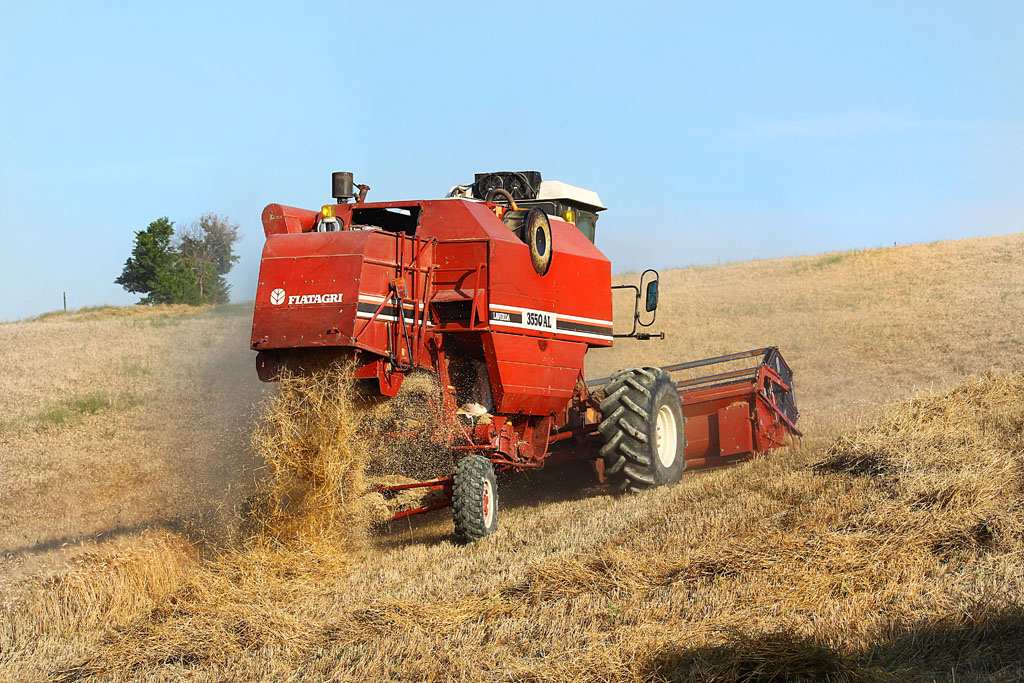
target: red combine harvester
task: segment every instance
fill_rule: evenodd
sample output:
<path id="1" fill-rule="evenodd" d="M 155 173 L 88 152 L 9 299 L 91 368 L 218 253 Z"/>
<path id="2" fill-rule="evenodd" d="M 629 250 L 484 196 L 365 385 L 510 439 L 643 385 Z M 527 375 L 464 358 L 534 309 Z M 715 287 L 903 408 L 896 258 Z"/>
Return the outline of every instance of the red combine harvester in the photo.
<path id="1" fill-rule="evenodd" d="M 453 506 L 456 536 L 468 542 L 495 532 L 499 515 L 495 470 L 536 468 L 573 459 L 591 460 L 598 478 L 634 491 L 677 482 L 685 468 L 726 464 L 782 445 L 799 434 L 791 371 L 775 346 L 664 367 L 630 367 L 598 381 L 584 382 L 584 359 L 588 349 L 612 346 L 613 338 L 664 339 L 664 334 L 644 331 L 654 323 L 658 301 L 658 273 L 648 269 L 636 285 L 612 286 L 610 261 L 593 245 L 597 213 L 604 209 L 596 193 L 560 182 L 543 181 L 537 172 L 479 173 L 472 184 L 454 186 L 445 199 L 366 203 L 367 185 L 353 185 L 352 173 L 332 174 L 333 202 L 316 211 L 269 204 L 261 216 L 267 237 L 262 257 L 251 342 L 261 380 L 274 381 L 281 366 L 297 367 L 310 356 L 351 361 L 363 393 L 394 398 L 408 373 L 427 371 L 437 377 L 439 410 L 448 427 L 442 449 L 455 455 L 454 473 L 444 478 L 378 489 L 387 497 L 413 487 L 433 492 L 434 502 L 396 513 L 395 518 Z M 631 332 L 613 333 L 612 295 L 615 288 L 629 290 L 635 303 Z M 701 376 L 685 376 L 714 364 L 752 365 Z"/>

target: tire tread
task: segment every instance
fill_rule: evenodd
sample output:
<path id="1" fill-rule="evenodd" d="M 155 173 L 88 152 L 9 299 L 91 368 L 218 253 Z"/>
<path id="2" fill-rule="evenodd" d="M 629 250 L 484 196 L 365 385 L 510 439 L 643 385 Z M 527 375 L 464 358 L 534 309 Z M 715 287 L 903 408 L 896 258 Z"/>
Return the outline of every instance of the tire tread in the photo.
<path id="1" fill-rule="evenodd" d="M 490 478 L 492 482 L 492 503 L 494 507 L 495 523 L 497 522 L 498 506 L 497 488 L 494 484 L 494 471 L 492 463 L 482 455 L 470 455 L 459 461 L 456 467 L 454 478 L 452 503 L 455 534 L 458 539 L 463 542 L 477 541 L 493 532 L 484 526 L 482 504 L 480 493 L 484 480 Z"/>
<path id="2" fill-rule="evenodd" d="M 665 383 L 672 383 L 667 371 L 654 367 L 625 368 L 612 374 L 600 406 L 603 417 L 598 429 L 605 441 L 599 451 L 604 463 L 605 476 L 623 478 L 623 489 L 633 492 L 658 486 L 658 478 L 653 467 L 653 418 L 659 407 L 654 405 L 655 396 Z M 678 436 L 681 441 L 680 459 L 685 455 L 685 429 L 680 429 Z M 686 467 L 684 459 L 679 471 Z"/>

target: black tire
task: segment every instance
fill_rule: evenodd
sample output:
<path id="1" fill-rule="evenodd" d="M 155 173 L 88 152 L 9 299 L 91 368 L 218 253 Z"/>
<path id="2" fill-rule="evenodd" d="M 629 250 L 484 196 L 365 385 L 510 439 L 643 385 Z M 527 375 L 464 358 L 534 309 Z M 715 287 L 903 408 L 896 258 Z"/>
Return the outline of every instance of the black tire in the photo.
<path id="1" fill-rule="evenodd" d="M 614 374 L 606 387 L 606 397 L 599 403 L 603 418 L 598 428 L 606 443 L 600 449 L 605 475 L 632 492 L 678 482 L 685 468 L 685 422 L 678 393 L 668 373 L 658 368 L 644 367 L 623 370 Z M 659 432 L 659 415 L 662 424 Z"/>
<path id="2" fill-rule="evenodd" d="M 494 533 L 498 526 L 498 503 L 496 479 L 492 463 L 482 455 L 471 455 L 461 459 L 456 465 L 453 490 L 453 514 L 456 537 L 462 542 L 474 542 Z"/>
<path id="3" fill-rule="evenodd" d="M 525 222 L 526 226 L 527 241 L 530 251 L 531 262 L 536 272 L 540 275 L 545 275 L 550 266 L 552 258 L 552 233 L 547 214 L 541 208 L 534 208 L 528 214 Z"/>

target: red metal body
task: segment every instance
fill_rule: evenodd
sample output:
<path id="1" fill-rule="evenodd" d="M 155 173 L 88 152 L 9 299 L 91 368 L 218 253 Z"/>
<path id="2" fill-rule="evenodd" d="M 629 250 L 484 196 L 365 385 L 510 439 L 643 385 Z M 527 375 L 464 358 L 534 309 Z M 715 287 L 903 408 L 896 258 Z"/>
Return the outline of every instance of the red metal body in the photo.
<path id="1" fill-rule="evenodd" d="M 266 235 L 257 290 L 251 343 L 261 379 L 273 380 L 282 361 L 327 349 L 347 354 L 356 362 L 355 377 L 371 383 L 376 393 L 395 397 L 407 372 L 423 369 L 435 373 L 441 388 L 440 404 L 452 427 L 448 447 L 457 452 L 484 454 L 499 468 L 537 468 L 562 459 L 595 459 L 599 404 L 583 379 L 584 357 L 589 348 L 612 346 L 611 263 L 573 224 L 550 217 L 552 258 L 542 275 L 532 264 L 529 246 L 501 220 L 504 207 L 488 202 L 450 199 L 422 201 L 336 204 L 329 222 L 318 212 L 271 204 L 262 213 Z M 795 428 L 796 412 L 781 409 L 775 395 L 792 396 L 791 374 L 775 348 L 721 358 L 731 360 L 763 354 L 762 362 L 751 372 L 678 381 L 685 419 L 686 458 L 694 467 L 778 447 Z M 451 477 L 418 484 L 382 488 L 385 492 L 422 487 L 440 494 L 440 501 L 398 514 L 396 518 L 443 507 L 451 501 Z M 487 403 L 488 423 L 458 419 L 457 408 L 468 399 Z M 710 359 L 666 368 L 675 372 L 725 360 Z"/>
<path id="2" fill-rule="evenodd" d="M 759 362 L 752 366 L 679 381 L 675 384 L 681 397 L 685 422 L 686 445 L 685 456 L 689 467 L 722 464 L 786 445 L 792 437 L 801 435 L 795 424 L 797 414 L 790 370 L 775 346 L 708 359 L 664 367 L 670 372 L 741 360 L 758 358 Z"/>
<path id="3" fill-rule="evenodd" d="M 798 415 L 792 383 L 792 372 L 775 346 L 757 349 L 661 367 L 671 374 L 727 363 L 744 363 L 747 367 L 682 379 L 675 382 L 682 404 L 685 434 L 685 457 L 688 469 L 724 465 L 786 445 L 793 436 L 802 436 L 795 424 Z M 587 385 L 594 390 L 608 382 L 609 377 L 590 381 Z"/>
<path id="4" fill-rule="evenodd" d="M 531 265 L 529 249 L 496 215 L 495 205 L 458 199 L 428 201 L 336 205 L 337 217 L 345 229 L 335 232 L 310 232 L 318 214 L 272 204 L 264 211 L 265 241 L 255 305 L 252 348 L 263 351 L 318 347 L 341 347 L 363 351 L 386 395 L 396 392 L 402 376 L 389 377 L 396 370 L 418 368 L 437 370 L 435 352 L 446 339 L 463 354 L 485 361 L 497 414 L 547 416 L 565 406 L 582 372 L 584 353 L 591 347 L 612 345 L 610 264 L 607 258 L 569 222 L 551 219 L 554 253 L 549 271 L 540 276 Z M 392 214 L 404 218 L 407 211 L 414 220 L 394 231 L 351 228 L 370 218 L 383 223 Z M 393 283 L 401 278 L 405 292 L 396 292 Z"/>

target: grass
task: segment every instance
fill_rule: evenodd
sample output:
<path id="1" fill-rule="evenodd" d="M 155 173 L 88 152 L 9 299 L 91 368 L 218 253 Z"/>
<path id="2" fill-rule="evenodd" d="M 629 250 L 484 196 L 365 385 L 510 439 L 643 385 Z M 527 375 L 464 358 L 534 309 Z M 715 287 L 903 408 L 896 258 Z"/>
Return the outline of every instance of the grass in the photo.
<path id="1" fill-rule="evenodd" d="M 824 269 L 853 259 L 864 258 L 870 259 L 874 257 L 885 256 L 885 250 L 878 248 L 858 249 L 849 251 L 830 253 L 818 256 L 796 259 L 793 265 L 794 272 L 799 273 Z"/>
<path id="2" fill-rule="evenodd" d="M 229 318 L 236 317 L 252 317 L 254 301 L 246 301 L 244 302 L 239 302 L 216 305 L 205 312 L 206 315 L 213 317 Z"/>
<path id="3" fill-rule="evenodd" d="M 92 393 L 74 397 L 48 406 L 41 411 L 36 419 L 40 428 L 61 427 L 79 423 L 86 415 L 94 415 L 102 411 L 113 409 L 116 400 L 102 393 Z"/>
<path id="4" fill-rule="evenodd" d="M 662 273 L 662 301 L 655 329 L 667 332 L 666 342 L 620 341 L 613 349 L 588 353 L 588 377 L 600 377 L 639 361 L 657 366 L 777 343 L 797 374 L 798 395 L 812 434 L 821 434 L 873 416 L 887 402 L 910 395 L 918 388 L 949 387 L 966 375 L 1019 368 L 1024 308 L 1005 303 L 1024 300 L 1024 278 L 992 264 L 1008 251 L 1024 250 L 1024 235 L 1009 236 L 845 252 L 842 259 L 823 268 L 815 265 L 832 255 L 811 256 L 733 264 L 701 270 L 690 268 Z M 628 322 L 630 302 L 624 297 L 616 301 L 615 320 Z"/>
<path id="5" fill-rule="evenodd" d="M 140 323 L 144 321 L 158 326 L 194 316 L 224 317 L 252 315 L 252 301 L 225 304 L 193 306 L 182 304 L 166 304 L 123 306 L 105 305 L 89 306 L 68 310 L 57 310 L 46 312 L 34 317 L 29 318 L 24 322 L 78 322 L 112 320 L 122 320 L 128 323 Z"/>
<path id="6" fill-rule="evenodd" d="M 11 419 L 0 422 L 0 431 L 16 432 L 31 426 L 41 430 L 71 427 L 81 425 L 87 417 L 114 410 L 124 410 L 137 407 L 143 403 L 141 397 L 127 390 L 116 396 L 101 392 L 93 392 L 74 396 L 70 398 L 50 403 L 29 419 Z"/>
<path id="7" fill-rule="evenodd" d="M 29 321 L 38 322 L 50 320 L 67 319 L 103 318 L 113 314 L 119 308 L 112 305 L 96 305 L 94 306 L 88 306 L 77 309 L 65 310 L 59 309 L 42 313 L 37 316 L 28 319 Z"/>
<path id="8" fill-rule="evenodd" d="M 812 262 L 812 267 L 822 268 L 831 265 L 837 264 L 843 261 L 846 255 L 842 253 L 832 254 L 826 255 Z"/>
<path id="9" fill-rule="evenodd" d="M 473 546 L 454 545 L 444 511 L 369 534 L 361 523 L 299 525 L 304 533 L 272 534 L 190 515 L 226 509 L 248 519 L 261 507 L 246 484 L 248 406 L 257 395 L 247 343 L 249 311 L 190 317 L 175 327 L 124 328 L 116 320 L 88 321 L 56 347 L 47 323 L 17 323 L 0 329 L 9 357 L 0 359 L 9 407 L 41 405 L 63 383 L 76 395 L 134 382 L 147 410 L 102 412 L 67 429 L 0 435 L 0 473 L 19 502 L 17 515 L 0 516 L 2 538 L 67 536 L 53 510 L 75 513 L 74 531 L 94 530 L 117 509 L 138 532 L 79 553 L 73 565 L 34 574 L 37 588 L 0 611 L 0 676 L 15 680 L 150 679 L 638 681 L 897 680 L 1017 680 L 1024 674 L 1024 533 L 1024 366 L 1024 309 L 1002 303 L 1024 300 L 1024 272 L 989 267 L 1005 253 L 1024 250 L 1024 235 L 851 253 L 817 267 L 832 254 L 663 273 L 661 323 L 669 342 L 627 342 L 588 357 L 592 377 L 629 364 L 660 364 L 777 343 L 795 370 L 804 445 L 727 470 L 686 476 L 679 485 L 625 498 L 593 486 L 586 469 L 545 471 L 502 479 L 501 532 Z M 300 392 L 285 407 L 316 400 L 321 409 L 267 414 L 258 444 L 261 453 L 296 453 L 291 437 L 322 447 L 302 457 L 323 464 L 299 478 L 315 484 L 277 502 L 339 520 L 330 491 L 348 481 L 323 444 L 354 439 L 313 418 L 350 411 L 327 384 Z M 283 483 L 298 469 L 270 456 L 262 481 Z M 174 497 L 179 490 L 202 491 L 200 505 Z M 145 525 L 151 517 L 186 519 L 182 524 Z M 60 489 L 88 473 L 89 487 Z M 150 374 L 123 372 L 133 362 L 152 369 Z"/>
<path id="10" fill-rule="evenodd" d="M 148 364 L 138 361 L 126 361 L 121 368 L 121 372 L 124 376 L 129 378 L 146 377 L 152 375 L 152 369 Z"/>
<path id="11" fill-rule="evenodd" d="M 153 323 L 159 321 L 167 324 L 171 321 L 186 317 L 208 313 L 221 307 L 207 306 L 191 306 L 183 304 L 161 304 L 149 306 L 142 305 L 128 306 L 98 305 L 69 310 L 56 310 L 43 313 L 27 320 L 27 322 L 79 322 L 113 320 L 122 320 L 128 323 L 146 321 Z"/>
<path id="12" fill-rule="evenodd" d="M 119 318 L 79 321 L 68 325 L 49 322 L 16 322 L 0 327 L 0 384 L 0 418 L 6 424 L 0 435 L 0 606 L 16 588 L 8 588 L 39 571 L 55 571 L 94 548 L 113 546 L 148 530 L 172 529 L 205 535 L 248 492 L 257 472 L 246 442 L 254 405 L 264 387 L 253 375 L 251 355 L 242 353 L 252 318 L 189 316 L 182 325 L 161 328 L 124 326 Z M 114 408 L 70 419 L 70 424 L 39 429 L 38 415 L 68 398 L 96 395 L 114 402 Z"/>

